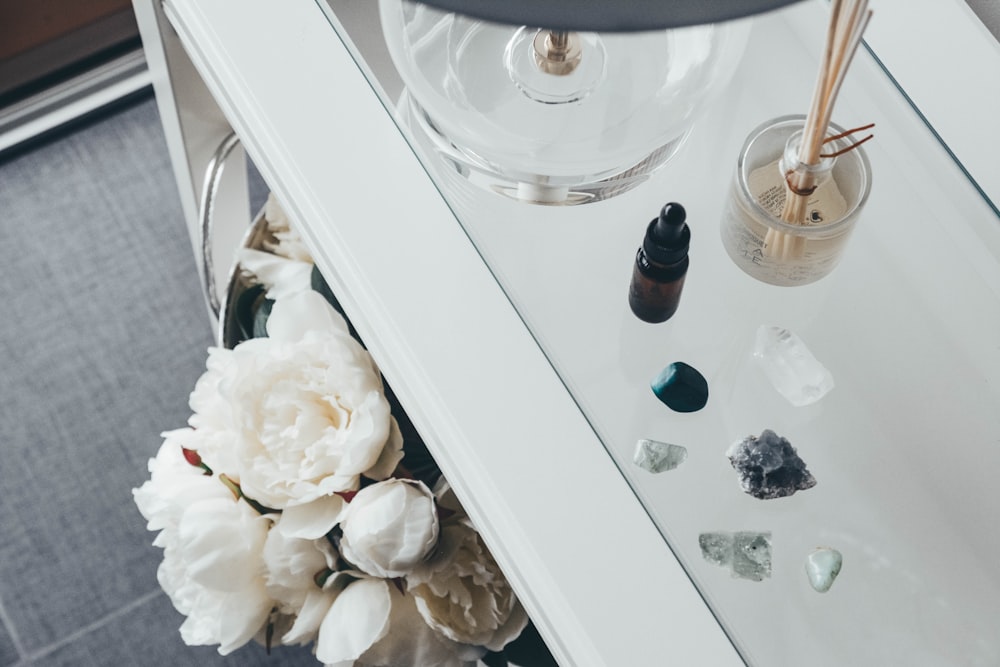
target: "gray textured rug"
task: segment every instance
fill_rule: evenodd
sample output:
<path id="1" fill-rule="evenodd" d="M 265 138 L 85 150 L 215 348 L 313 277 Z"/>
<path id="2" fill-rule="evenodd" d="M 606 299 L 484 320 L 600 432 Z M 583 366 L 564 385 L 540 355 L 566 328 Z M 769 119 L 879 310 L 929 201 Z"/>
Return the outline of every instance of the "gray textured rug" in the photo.
<path id="1" fill-rule="evenodd" d="M 145 481 L 147 459 L 159 449 L 159 432 L 183 426 L 188 418 L 187 396 L 204 367 L 205 352 L 212 339 L 154 102 L 148 100 L 0 165 L 0 659 L 0 665 L 130 666 L 319 664 L 306 652 L 284 649 L 270 658 L 254 644 L 223 660 L 211 647 L 186 648 L 176 631 L 182 620 L 155 582 L 160 555 L 131 499 L 131 489 Z M 257 202 L 263 194 L 259 180 L 253 183 Z"/>

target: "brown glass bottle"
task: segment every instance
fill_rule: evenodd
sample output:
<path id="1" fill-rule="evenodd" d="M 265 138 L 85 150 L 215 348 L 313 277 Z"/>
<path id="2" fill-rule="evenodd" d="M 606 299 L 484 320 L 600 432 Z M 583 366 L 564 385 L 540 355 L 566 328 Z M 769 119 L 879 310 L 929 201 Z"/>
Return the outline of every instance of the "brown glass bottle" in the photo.
<path id="1" fill-rule="evenodd" d="M 686 212 L 680 204 L 672 202 L 665 205 L 658 216 L 649 223 L 642 244 L 637 253 L 629 293 L 629 304 L 634 314 L 644 321 L 652 323 L 664 322 L 676 313 L 689 264 L 688 251 L 690 240 L 690 231 L 686 223 Z"/>

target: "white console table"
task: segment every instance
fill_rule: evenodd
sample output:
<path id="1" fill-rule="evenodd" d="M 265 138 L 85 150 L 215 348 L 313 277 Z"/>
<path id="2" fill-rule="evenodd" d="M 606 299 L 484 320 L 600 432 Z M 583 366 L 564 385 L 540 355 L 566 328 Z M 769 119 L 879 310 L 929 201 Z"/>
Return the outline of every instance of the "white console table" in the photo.
<path id="1" fill-rule="evenodd" d="M 878 123 L 871 149 L 875 189 L 844 265 L 814 288 L 764 289 L 727 262 L 717 237 L 724 193 L 707 188 L 708 179 L 728 183 L 742 138 L 763 119 L 801 111 L 809 96 L 819 49 L 825 18 L 822 3 L 810 1 L 757 19 L 746 58 L 725 96 L 696 127 L 686 147 L 649 182 L 620 198 L 582 207 L 540 209 L 451 184 L 433 155 L 411 146 L 387 105 L 398 83 L 382 55 L 375 0 L 187 0 L 134 0 L 186 217 L 196 239 L 202 174 L 215 148 L 231 127 L 306 239 L 321 269 L 561 664 L 587 666 L 727 665 L 998 664 L 1000 522 L 992 489 L 1000 469 L 1000 168 L 1000 48 L 960 0 L 879 2 L 867 39 L 876 58 L 860 53 L 834 118 Z M 695 216 L 691 274 L 678 316 L 656 328 L 629 318 L 625 300 L 630 263 L 645 223 L 669 199 L 681 200 Z M 758 389 L 747 354 L 752 327 L 777 317 L 804 336 L 833 370 L 839 386 L 820 408 L 799 411 L 741 397 Z M 821 484 L 788 503 L 764 507 L 739 493 L 723 453 L 731 440 L 776 423 L 821 443 L 815 447 L 792 438 Z M 747 528 L 775 531 L 775 579 L 758 584 L 734 580 L 697 558 L 696 531 Z M 650 401 L 648 381 L 666 362 L 691 359 L 709 378 L 713 399 L 703 416 L 681 418 Z M 249 220 L 244 169 L 228 168 L 218 202 L 217 269 L 222 281 L 236 240 Z M 828 538 L 846 554 L 844 574 L 826 598 L 807 589 L 801 547 Z M 656 479 L 628 463 L 636 438 L 653 436 L 688 446 L 692 458 L 681 468 Z M 920 590 L 918 583 L 949 565 L 960 571 Z M 779 67 L 787 86 L 756 87 Z M 548 252 L 571 229 L 576 231 L 560 257 Z M 909 548 L 927 551 L 907 565 L 898 556 Z M 883 577 L 887 593 L 865 587 Z M 943 356 L 928 358 L 936 338 Z"/>

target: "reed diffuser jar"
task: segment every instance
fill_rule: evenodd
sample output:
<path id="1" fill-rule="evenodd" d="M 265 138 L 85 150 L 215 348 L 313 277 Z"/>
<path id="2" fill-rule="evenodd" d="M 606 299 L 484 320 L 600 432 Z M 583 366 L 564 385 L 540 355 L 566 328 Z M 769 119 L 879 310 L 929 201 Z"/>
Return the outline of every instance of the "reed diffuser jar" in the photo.
<path id="1" fill-rule="evenodd" d="M 763 282 L 783 286 L 805 285 L 817 281 L 830 273 L 838 263 L 866 202 L 871 188 L 871 168 L 863 147 L 855 145 L 840 127 L 830 122 L 825 155 L 817 164 L 807 165 L 798 162 L 798 153 L 806 116 L 790 115 L 767 121 L 751 132 L 741 150 L 722 225 L 722 242 L 733 262 L 747 274 Z M 810 173 L 812 192 L 805 194 L 801 217 L 793 222 L 781 219 L 786 202 L 788 176 L 798 170 Z"/>

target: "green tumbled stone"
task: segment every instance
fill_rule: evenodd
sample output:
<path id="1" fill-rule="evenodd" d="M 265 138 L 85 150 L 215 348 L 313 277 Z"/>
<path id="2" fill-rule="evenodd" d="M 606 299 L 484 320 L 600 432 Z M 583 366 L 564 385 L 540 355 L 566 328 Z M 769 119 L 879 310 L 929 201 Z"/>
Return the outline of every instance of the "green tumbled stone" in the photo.
<path id="1" fill-rule="evenodd" d="M 692 412 L 700 410 L 706 405 L 708 398 L 708 386 L 706 380 L 699 371 L 684 362 L 674 362 L 661 371 L 651 383 L 651 388 L 658 399 L 674 411 L 681 412 Z"/>
<path id="2" fill-rule="evenodd" d="M 821 547 L 812 552 L 807 558 L 805 568 L 810 584 L 816 592 L 825 593 L 830 589 L 834 581 L 841 571 L 843 560 L 842 554 L 834 548 Z"/>

